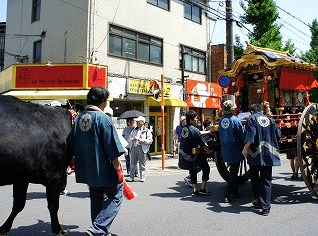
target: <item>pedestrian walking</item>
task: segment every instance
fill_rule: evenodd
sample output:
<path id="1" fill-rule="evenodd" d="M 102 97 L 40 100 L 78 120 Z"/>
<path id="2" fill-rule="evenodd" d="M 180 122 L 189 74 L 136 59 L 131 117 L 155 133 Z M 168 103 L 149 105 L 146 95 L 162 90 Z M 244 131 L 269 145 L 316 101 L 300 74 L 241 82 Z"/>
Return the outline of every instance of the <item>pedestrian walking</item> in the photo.
<path id="1" fill-rule="evenodd" d="M 239 197 L 238 188 L 238 174 L 241 160 L 244 160 L 244 155 L 243 157 L 242 152 L 244 145 L 244 130 L 242 125 L 240 119 L 236 117 L 233 113 L 237 107 L 233 100 L 226 100 L 223 104 L 222 110 L 223 114 L 219 122 L 219 135 L 221 147 L 221 152 L 223 160 L 229 167 L 229 177 L 226 188 L 224 193 L 224 197 L 223 202 L 227 203 L 231 202 L 233 197 Z"/>
<path id="2" fill-rule="evenodd" d="M 149 150 L 150 146 L 153 141 L 152 133 L 151 133 L 150 129 L 146 128 L 144 125 L 145 121 L 145 117 L 141 116 L 140 115 L 137 119 L 136 117 L 137 126 L 132 131 L 129 138 L 130 139 L 132 143 L 131 150 L 131 163 L 130 178 L 127 179 L 128 183 L 134 181 L 134 175 L 137 164 L 138 162 L 139 164 L 139 174 L 140 180 L 141 182 L 145 182 L 146 161 L 147 157 L 147 152 L 149 152 Z"/>
<path id="3" fill-rule="evenodd" d="M 255 199 L 252 203 L 252 207 L 262 209 L 262 215 L 266 216 L 270 213 L 271 207 L 271 202 L 270 202 L 272 186 L 272 167 L 281 165 L 280 164 L 278 141 L 281 136 L 281 132 L 273 119 L 263 115 L 261 106 L 258 104 L 252 104 L 250 108 L 251 116 L 247 119 L 246 128 L 246 143 L 242 152 L 243 156 L 247 158 L 247 161 L 250 167 L 251 185 Z"/>
<path id="4" fill-rule="evenodd" d="M 147 121 L 146 123 L 145 121 L 144 126 L 150 130 L 151 134 L 153 134 L 153 129 L 151 125 L 150 127 L 150 125 Z M 151 153 L 150 155 L 150 150 L 148 150 L 147 154 L 147 158 L 150 162 L 152 160 Z"/>
<path id="5" fill-rule="evenodd" d="M 125 156 L 126 167 L 127 175 L 128 176 L 130 176 L 131 164 L 131 160 L 130 156 L 131 154 L 131 150 L 132 142 L 129 137 L 131 133 L 131 131 L 135 128 L 134 123 L 134 122 L 133 118 L 128 118 L 126 124 L 127 122 L 127 126 L 123 129 L 122 135 L 128 143 L 127 147 L 126 145 L 127 152 Z M 135 173 L 135 177 L 137 177 L 138 173 L 138 168 L 136 167 Z"/>
<path id="6" fill-rule="evenodd" d="M 109 96 L 109 92 L 105 88 L 96 86 L 90 89 L 87 95 L 87 105 L 84 111 L 79 114 L 76 119 L 69 137 L 70 145 L 76 159 L 76 165 L 75 174 L 77 183 L 83 183 L 88 185 L 90 194 L 91 208 L 91 220 L 92 224 L 85 234 L 90 235 L 109 235 L 109 229 L 119 210 L 123 199 L 123 173 L 119 158 L 125 152 L 115 128 L 112 123 L 111 119 L 103 111 L 106 105 L 107 100 Z"/>
<path id="7" fill-rule="evenodd" d="M 182 127 L 180 143 L 179 162 L 178 164 L 181 169 L 189 170 L 191 178 L 191 182 L 193 190 L 192 196 L 197 196 L 201 194 L 207 195 L 211 193 L 207 189 L 207 182 L 209 179 L 210 167 L 205 156 L 200 152 L 200 148 L 203 148 L 209 155 L 211 152 L 207 144 L 203 139 L 200 131 L 196 128 L 198 120 L 198 116 L 196 112 L 190 109 L 186 114 L 186 122 L 187 124 Z M 203 173 L 202 176 L 202 183 L 200 187 L 197 182 L 197 174 L 201 169 Z"/>

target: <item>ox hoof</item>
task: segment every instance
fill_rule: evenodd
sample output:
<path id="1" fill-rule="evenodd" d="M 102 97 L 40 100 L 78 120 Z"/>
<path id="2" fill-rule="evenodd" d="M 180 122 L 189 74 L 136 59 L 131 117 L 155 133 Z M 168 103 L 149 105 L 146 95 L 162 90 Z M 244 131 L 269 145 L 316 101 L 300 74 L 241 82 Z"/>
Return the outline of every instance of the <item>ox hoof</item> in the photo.
<path id="1" fill-rule="evenodd" d="M 68 236 L 69 235 L 69 231 L 67 230 L 68 231 L 61 230 L 58 234 L 54 233 L 51 235 L 56 236 Z"/>

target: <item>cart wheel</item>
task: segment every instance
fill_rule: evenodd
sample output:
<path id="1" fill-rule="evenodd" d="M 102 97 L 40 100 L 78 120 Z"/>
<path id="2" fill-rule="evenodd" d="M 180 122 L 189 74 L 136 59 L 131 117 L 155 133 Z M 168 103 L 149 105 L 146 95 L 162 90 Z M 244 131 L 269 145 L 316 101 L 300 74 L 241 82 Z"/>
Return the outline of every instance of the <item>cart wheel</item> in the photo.
<path id="1" fill-rule="evenodd" d="M 228 182 L 229 176 L 229 165 L 223 161 L 223 159 L 220 152 L 219 151 L 216 155 L 215 160 L 218 171 L 222 178 L 227 182 Z M 245 158 L 240 164 L 240 167 L 238 175 L 238 184 L 242 184 L 246 182 L 250 179 L 250 172 Z"/>
<path id="2" fill-rule="evenodd" d="M 302 176 L 305 183 L 307 187 L 311 193 L 318 197 L 318 185 L 317 181 L 318 173 L 318 117 L 317 104 L 311 104 L 305 108 L 300 118 L 298 126 L 297 139 L 297 154 L 300 159 L 300 167 Z"/>

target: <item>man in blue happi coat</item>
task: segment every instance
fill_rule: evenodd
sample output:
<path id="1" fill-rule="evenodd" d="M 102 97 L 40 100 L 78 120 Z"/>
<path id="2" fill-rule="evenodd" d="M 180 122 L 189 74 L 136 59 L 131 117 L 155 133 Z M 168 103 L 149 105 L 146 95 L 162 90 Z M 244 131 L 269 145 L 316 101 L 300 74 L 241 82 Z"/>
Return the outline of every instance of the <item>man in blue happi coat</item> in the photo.
<path id="1" fill-rule="evenodd" d="M 238 175 L 240 163 L 244 158 L 242 152 L 244 145 L 244 130 L 242 125 L 240 119 L 236 117 L 233 113 L 236 108 L 236 104 L 231 100 L 226 100 L 223 104 L 222 110 L 223 114 L 219 122 L 219 136 L 221 144 L 221 152 L 224 163 L 225 161 L 229 166 L 229 177 L 227 185 L 225 190 L 223 202 L 228 203 L 232 201 L 232 197 L 239 196 L 238 191 Z"/>
<path id="2" fill-rule="evenodd" d="M 189 110 L 186 114 L 186 124 L 182 127 L 180 143 L 179 162 L 178 164 L 181 169 L 189 170 L 191 178 L 191 182 L 193 189 L 192 196 L 205 195 L 209 195 L 210 193 L 207 189 L 207 181 L 209 180 L 210 168 L 206 157 L 201 153 L 200 148 L 202 148 L 207 154 L 211 154 L 212 152 L 209 148 L 208 144 L 204 140 L 199 130 L 196 128 L 198 120 L 198 115 L 194 110 Z M 197 181 L 197 173 L 202 169 L 202 183 L 200 188 Z"/>
<path id="3" fill-rule="evenodd" d="M 247 121 L 246 126 L 246 143 L 242 152 L 242 153 L 247 159 L 248 164 L 250 165 L 251 183 L 252 190 L 255 197 L 255 199 L 252 203 L 254 208 L 262 209 L 262 215 L 266 216 L 270 213 L 271 205 L 270 199 L 271 197 L 272 166 L 279 166 L 280 164 L 278 141 L 281 136 L 281 132 L 273 119 L 263 115 L 261 106 L 258 104 L 252 104 L 250 108 L 251 116 Z"/>

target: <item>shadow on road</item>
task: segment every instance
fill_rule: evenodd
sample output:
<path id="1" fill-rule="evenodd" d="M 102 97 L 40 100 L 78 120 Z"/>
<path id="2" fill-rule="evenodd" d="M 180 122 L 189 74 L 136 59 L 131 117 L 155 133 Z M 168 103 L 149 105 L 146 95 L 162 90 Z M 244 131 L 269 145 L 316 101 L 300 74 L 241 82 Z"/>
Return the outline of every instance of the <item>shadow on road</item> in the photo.
<path id="1" fill-rule="evenodd" d="M 10 236 L 19 235 L 29 235 L 36 236 L 47 235 L 51 235 L 51 226 L 50 222 L 45 222 L 41 220 L 38 220 L 38 223 L 36 224 L 25 226 L 20 226 L 11 230 L 9 233 Z M 78 226 L 74 225 L 63 225 L 64 230 L 68 231 L 71 230 L 73 230 L 67 235 L 74 235 L 72 236 L 81 235 L 86 235 L 85 232 L 81 232 L 75 231 L 74 230 L 79 228 Z"/>
<path id="2" fill-rule="evenodd" d="M 46 198 L 46 193 L 44 192 L 30 192 L 28 193 L 27 194 L 27 200 L 44 199 Z M 89 192 L 73 192 L 67 197 L 76 198 L 81 198 L 81 199 L 85 198 L 89 198 Z"/>
<path id="3" fill-rule="evenodd" d="M 251 192 L 250 181 L 239 186 L 239 190 L 241 197 L 233 200 L 231 203 L 222 203 L 224 191 L 226 186 L 226 182 L 209 182 L 208 187 L 211 192 L 211 196 L 191 196 L 192 188 L 188 187 L 183 181 L 177 181 L 175 186 L 168 188 L 175 191 L 174 192 L 156 193 L 150 195 L 153 196 L 163 198 L 180 198 L 181 201 L 206 202 L 209 206 L 207 209 L 217 213 L 225 212 L 239 214 L 242 212 L 254 212 L 259 215 L 259 210 L 251 208 L 251 202 L 253 199 L 252 190 Z M 278 204 L 298 204 L 309 203 L 318 204 L 317 200 L 313 199 L 311 194 L 306 187 L 300 185 L 299 181 L 291 182 L 287 177 L 276 176 L 273 178 L 272 191 L 272 196 L 271 201 L 273 205 Z M 283 182 L 284 184 L 274 182 Z"/>

